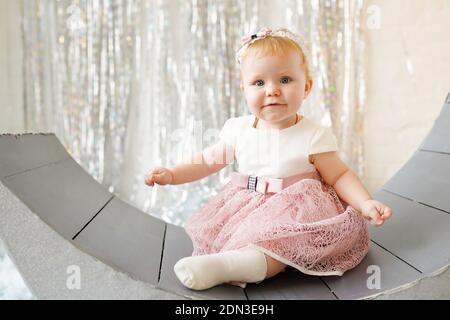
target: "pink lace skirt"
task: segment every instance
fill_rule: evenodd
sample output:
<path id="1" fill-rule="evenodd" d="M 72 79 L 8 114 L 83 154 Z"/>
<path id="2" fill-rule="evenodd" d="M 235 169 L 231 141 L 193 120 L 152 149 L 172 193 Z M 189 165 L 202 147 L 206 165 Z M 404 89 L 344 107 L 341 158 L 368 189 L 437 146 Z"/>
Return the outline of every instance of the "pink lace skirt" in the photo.
<path id="1" fill-rule="evenodd" d="M 315 275 L 340 275 L 358 265 L 368 252 L 369 240 L 367 226 L 362 214 L 339 199 L 334 189 L 322 180 L 320 174 L 316 171 L 311 178 L 303 179 L 276 193 L 265 194 L 234 185 L 231 181 L 222 187 L 218 194 L 214 197 L 199 211 L 188 218 L 185 228 L 193 243 L 193 255 L 201 255 L 248 247 L 254 247 L 275 259 L 292 267 L 306 274 Z"/>

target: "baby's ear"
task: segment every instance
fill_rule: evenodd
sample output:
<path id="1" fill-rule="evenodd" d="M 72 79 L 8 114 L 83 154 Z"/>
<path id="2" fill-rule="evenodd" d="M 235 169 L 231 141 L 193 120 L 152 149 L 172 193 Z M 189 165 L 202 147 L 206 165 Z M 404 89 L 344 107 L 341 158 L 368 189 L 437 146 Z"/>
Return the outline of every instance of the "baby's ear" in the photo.
<path id="1" fill-rule="evenodd" d="M 312 79 L 310 79 L 306 82 L 305 87 L 305 98 L 309 95 L 312 89 L 312 85 L 313 85 Z"/>

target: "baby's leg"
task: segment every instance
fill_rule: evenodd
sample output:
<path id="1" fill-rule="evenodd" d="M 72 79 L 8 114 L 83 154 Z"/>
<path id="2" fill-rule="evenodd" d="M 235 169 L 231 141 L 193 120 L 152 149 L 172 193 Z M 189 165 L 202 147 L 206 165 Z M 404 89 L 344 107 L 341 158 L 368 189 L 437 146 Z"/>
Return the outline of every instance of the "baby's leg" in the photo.
<path id="1" fill-rule="evenodd" d="M 276 275 L 281 272 L 285 269 L 287 265 L 267 255 L 266 256 L 267 266 L 267 270 L 266 279 L 270 278 Z"/>
<path id="2" fill-rule="evenodd" d="M 262 282 L 266 277 L 268 267 L 265 254 L 255 249 L 247 248 L 237 250 L 233 250 L 212 254 L 199 256 L 185 257 L 178 261 L 174 266 L 174 270 L 178 278 L 183 284 L 189 288 L 197 290 L 202 290 L 210 288 L 219 284 L 233 281 L 244 282 Z M 277 269 L 272 263 L 271 267 Z"/>
<path id="3" fill-rule="evenodd" d="M 285 270 L 285 269 L 287 265 L 267 255 L 265 255 L 266 260 L 267 264 L 267 270 L 265 278 L 266 279 L 270 278 Z M 230 281 L 232 282 L 228 282 L 228 284 L 242 287 L 240 282 L 236 281 Z"/>

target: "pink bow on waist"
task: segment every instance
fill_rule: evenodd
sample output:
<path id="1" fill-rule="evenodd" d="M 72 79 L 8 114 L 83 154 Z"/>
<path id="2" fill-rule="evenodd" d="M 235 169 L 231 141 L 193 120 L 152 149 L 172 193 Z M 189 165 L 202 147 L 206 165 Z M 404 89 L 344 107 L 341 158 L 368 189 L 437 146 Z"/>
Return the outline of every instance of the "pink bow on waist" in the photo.
<path id="1" fill-rule="evenodd" d="M 234 185 L 253 190 L 263 194 L 270 193 L 276 193 L 291 185 L 296 182 L 307 178 L 320 180 L 320 178 L 317 171 L 313 171 L 311 172 L 303 173 L 296 175 L 288 177 L 282 178 L 272 178 L 261 176 L 257 176 L 259 177 L 238 173 L 240 172 L 231 172 L 231 181 Z"/>

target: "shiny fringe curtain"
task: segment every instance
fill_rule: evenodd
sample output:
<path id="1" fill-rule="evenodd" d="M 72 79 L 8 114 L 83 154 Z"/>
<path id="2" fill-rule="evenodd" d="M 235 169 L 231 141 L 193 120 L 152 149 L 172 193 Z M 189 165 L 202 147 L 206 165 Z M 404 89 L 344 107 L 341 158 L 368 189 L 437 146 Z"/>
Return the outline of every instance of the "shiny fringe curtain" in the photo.
<path id="1" fill-rule="evenodd" d="M 269 24 L 270 10 L 277 10 L 285 24 L 272 27 L 285 26 L 299 33 L 309 42 L 314 74 L 313 93 L 301 112 L 332 128 L 340 141 L 341 154 L 349 165 L 363 176 L 363 127 L 364 84 L 362 56 L 363 45 L 359 24 L 363 0 L 304 1 L 296 0 L 277 1 L 199 0 L 184 1 L 142 0 L 58 0 L 54 1 L 22 0 L 26 130 L 33 132 L 54 132 L 72 155 L 90 174 L 118 197 L 151 214 L 178 225 L 183 225 L 186 217 L 196 211 L 217 192 L 217 188 L 227 180 L 231 167 L 205 179 L 184 185 L 147 187 L 143 182 L 145 173 L 154 166 L 172 166 L 213 142 L 226 119 L 249 113 L 239 89 L 239 71 L 234 55 L 241 36 Z"/>
<path id="2" fill-rule="evenodd" d="M 324 1 L 320 0 L 291 0 L 287 6 L 286 17 L 287 24 L 298 33 L 303 35 L 310 47 L 309 49 L 314 71 L 314 81 L 312 94 L 305 105 L 306 113 L 326 126 L 331 126 L 339 141 L 341 157 L 360 177 L 364 178 L 364 117 L 365 92 L 364 53 L 365 47 L 360 24 L 364 7 L 364 0 Z"/>

